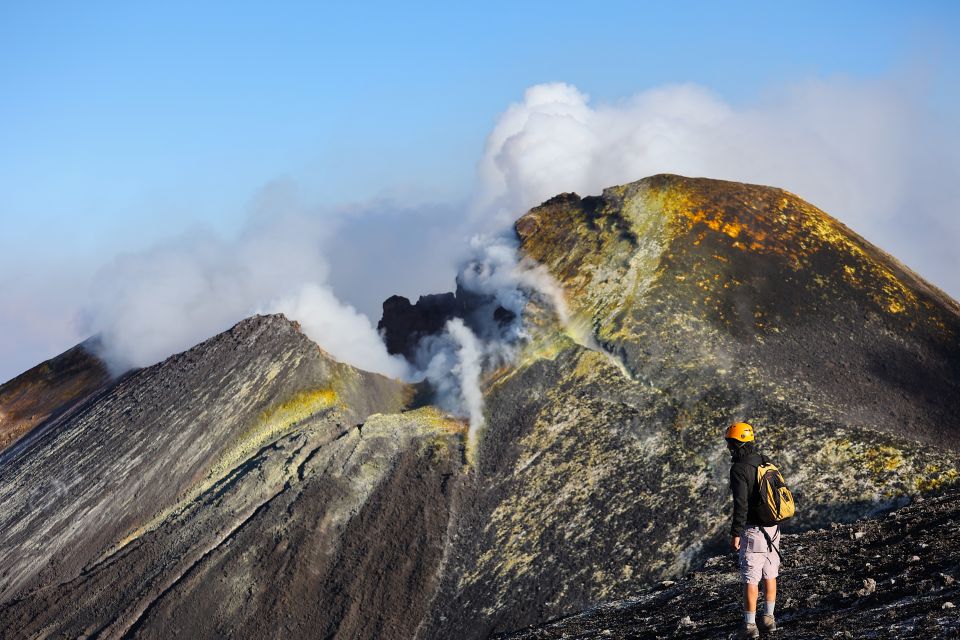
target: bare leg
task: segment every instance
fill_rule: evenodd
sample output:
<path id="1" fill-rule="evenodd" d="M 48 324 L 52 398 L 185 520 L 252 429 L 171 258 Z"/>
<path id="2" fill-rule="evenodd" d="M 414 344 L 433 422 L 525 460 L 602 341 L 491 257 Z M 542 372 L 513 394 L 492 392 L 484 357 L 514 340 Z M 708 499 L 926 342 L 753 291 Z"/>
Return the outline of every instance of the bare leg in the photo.
<path id="1" fill-rule="evenodd" d="M 777 587 L 776 578 L 763 579 L 764 589 L 765 601 L 771 602 L 776 600 L 776 595 Z"/>
<path id="2" fill-rule="evenodd" d="M 744 612 L 752 613 L 756 611 L 756 607 L 759 590 L 758 584 L 744 584 L 744 597 L 745 601 L 744 608 Z"/>

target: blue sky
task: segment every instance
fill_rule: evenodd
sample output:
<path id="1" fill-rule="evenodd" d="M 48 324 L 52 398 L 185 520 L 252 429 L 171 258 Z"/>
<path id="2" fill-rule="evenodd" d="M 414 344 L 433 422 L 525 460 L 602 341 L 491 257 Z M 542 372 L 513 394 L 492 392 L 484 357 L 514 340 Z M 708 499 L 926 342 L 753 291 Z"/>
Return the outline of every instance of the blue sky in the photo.
<path id="1" fill-rule="evenodd" d="M 960 89 L 960 4 L 953 2 L 806 2 L 797 10 L 785 3 L 633 2 L 393 3 L 176 3 L 5 3 L 0 8 L 0 252 L 1 288 L 56 263 L 48 278 L 73 264 L 88 270 L 121 251 L 138 250 L 201 224 L 228 234 L 240 229 L 259 190 L 276 179 L 295 180 L 307 201 L 324 204 L 361 201 L 382 194 L 410 190 L 453 202 L 469 193 L 484 142 L 501 113 L 533 84 L 556 81 L 571 83 L 597 100 L 613 103 L 651 87 L 686 81 L 707 87 L 732 105 L 749 104 L 782 82 L 839 76 L 861 79 L 916 73 L 924 74 L 930 108 L 954 117 Z M 0 380 L 59 349 L 69 336 L 51 334 L 49 341 L 33 335 L 1 350 Z M 9 327 L 18 309 L 0 308 Z"/>

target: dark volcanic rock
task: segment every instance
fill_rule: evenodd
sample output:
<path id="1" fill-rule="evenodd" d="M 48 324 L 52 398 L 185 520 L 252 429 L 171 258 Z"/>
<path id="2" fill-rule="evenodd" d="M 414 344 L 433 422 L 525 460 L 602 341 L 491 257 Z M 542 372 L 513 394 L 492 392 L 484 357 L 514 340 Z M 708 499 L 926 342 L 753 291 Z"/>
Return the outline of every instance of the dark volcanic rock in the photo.
<path id="1" fill-rule="evenodd" d="M 0 602 L 29 593 L 32 587 L 68 583 L 82 574 L 88 577 L 97 565 L 118 566 L 118 560 L 140 561 L 128 545 L 145 531 L 181 517 L 182 506 L 198 500 L 221 500 L 220 492 L 235 486 L 242 477 L 256 478 L 243 505 L 204 511 L 204 534 L 216 537 L 244 518 L 240 514 L 270 488 L 254 455 L 263 447 L 269 451 L 285 438 L 296 440 L 308 426 L 318 442 L 333 440 L 374 411 L 396 411 L 410 394 L 403 384 L 335 362 L 282 316 L 257 316 L 188 351 L 130 375 L 83 409 L 45 423 L 28 441 L 5 454 L 0 471 L 0 498 L 5 506 L 0 515 Z M 166 553 L 186 557 L 206 552 L 200 537 L 187 550 L 167 549 Z M 305 442 L 284 455 L 286 474 L 298 451 L 305 456 Z M 154 569 L 142 576 L 145 590 L 158 579 Z M 176 563 L 165 559 L 163 569 L 173 573 Z M 64 622 L 63 611 L 44 609 Z M 182 539 L 184 527 L 176 526 L 175 536 Z M 9 610 L 0 620 L 13 620 Z M 121 562 L 124 573 L 135 571 Z M 102 615 L 118 615 L 116 609 Z"/>
<path id="2" fill-rule="evenodd" d="M 462 454 L 457 423 L 446 421 L 430 408 L 411 413 L 368 418 L 362 431 L 338 426 L 336 412 L 321 413 L 259 450 L 235 470 L 186 501 L 148 530 L 136 533 L 67 582 L 32 591 L 0 608 L 0 636 L 27 637 L 50 634 L 76 638 L 94 632 L 100 637 L 355 637 L 400 639 L 411 638 L 433 595 L 441 562 L 453 491 L 459 480 Z"/>
<path id="3" fill-rule="evenodd" d="M 476 334 L 483 335 L 489 332 L 491 324 L 506 325 L 514 321 L 516 317 L 514 313 L 496 303 L 493 296 L 474 292 L 464 287 L 458 278 L 456 292 L 420 296 L 416 304 L 411 305 L 407 298 L 400 296 L 392 296 L 383 302 L 383 314 L 378 324 L 378 330 L 384 338 L 389 353 L 403 356 L 416 365 L 418 345 L 425 336 L 441 334 L 447 321 L 454 318 L 461 318 Z"/>
<path id="4" fill-rule="evenodd" d="M 960 600 L 960 550 L 956 531 L 960 518 L 960 493 L 955 489 L 934 498 L 919 501 L 883 517 L 796 535 L 784 535 L 782 544 L 785 560 L 779 581 L 776 614 L 780 637 L 802 640 L 838 637 L 903 639 L 912 638 L 960 638 L 960 613 L 947 605 Z M 732 636 L 739 622 L 741 609 L 735 554 L 710 558 L 703 569 L 689 573 L 668 589 L 643 588 L 626 600 L 605 603 L 587 611 L 521 631 L 496 636 L 505 640 L 544 640 L 566 638 L 726 638 Z"/>
<path id="5" fill-rule="evenodd" d="M 392 296 L 383 302 L 383 314 L 378 324 L 378 329 L 384 337 L 388 352 L 395 355 L 402 355 L 412 362 L 415 358 L 417 345 L 425 335 L 441 333 L 446 322 L 450 319 L 463 316 L 464 310 L 452 292 L 421 296 L 414 306 L 403 296 Z"/>

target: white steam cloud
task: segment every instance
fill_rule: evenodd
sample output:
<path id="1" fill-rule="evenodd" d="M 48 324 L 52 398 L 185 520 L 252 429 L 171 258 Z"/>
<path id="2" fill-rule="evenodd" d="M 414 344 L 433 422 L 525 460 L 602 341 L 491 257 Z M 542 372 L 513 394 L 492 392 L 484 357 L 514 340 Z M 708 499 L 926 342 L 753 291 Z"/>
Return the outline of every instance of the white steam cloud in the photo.
<path id="1" fill-rule="evenodd" d="M 838 80 L 807 82 L 780 89 L 756 104 L 735 107 L 705 88 L 690 84 L 658 87 L 613 104 L 592 104 L 588 96 L 572 85 L 559 83 L 533 86 L 501 116 L 489 137 L 479 168 L 480 189 L 473 215 L 478 224 L 501 229 L 529 208 L 561 192 L 598 193 L 605 187 L 664 172 L 773 185 L 786 188 L 827 211 L 955 295 L 960 287 L 960 255 L 954 249 L 960 237 L 960 219 L 955 210 L 960 197 L 960 142 L 955 122 L 942 122 L 925 105 L 919 88 L 895 81 L 860 82 Z"/>
<path id="2" fill-rule="evenodd" d="M 359 312 L 353 307 L 338 300 L 330 288 L 312 282 L 302 286 L 298 293 L 265 306 L 264 312 L 280 312 L 291 318 L 299 319 L 304 333 L 315 342 L 321 345 L 335 358 L 366 370 L 379 372 L 392 377 L 404 379 L 410 376 L 409 364 L 401 357 L 388 355 L 384 344 L 367 316 Z"/>
<path id="3" fill-rule="evenodd" d="M 482 354 L 480 342 L 474 334 L 459 317 L 449 320 L 446 326 L 447 333 L 454 339 L 458 346 L 458 362 L 450 372 L 460 380 L 461 396 L 470 418 L 470 442 L 474 441 L 477 431 L 484 425 L 483 404 L 483 398 L 480 386 L 480 380 L 482 372 Z"/>
<path id="4" fill-rule="evenodd" d="M 470 416 L 469 451 L 475 451 L 479 432 L 484 424 L 482 382 L 484 373 L 513 362 L 530 337 L 524 324 L 524 313 L 528 302 L 533 298 L 550 307 L 570 337 L 580 345 L 603 354 L 628 378 L 632 377 L 622 360 L 600 345 L 589 327 L 572 319 L 563 290 L 544 266 L 519 255 L 516 236 L 487 236 L 477 235 L 469 243 L 474 255 L 459 272 L 457 280 L 462 290 L 482 301 L 467 314 L 466 322 L 457 317 L 447 322 L 444 332 L 421 340 L 416 359 L 418 372 L 415 377 L 430 381 L 435 394 L 434 402 L 452 413 Z"/>
<path id="5" fill-rule="evenodd" d="M 397 205 L 396 201 L 380 201 L 345 212 L 302 208 L 284 189 L 269 188 L 237 239 L 226 239 L 210 232 L 195 232 L 158 245 L 147 251 L 118 257 L 99 272 L 84 310 L 85 330 L 101 334 L 114 369 L 147 365 L 203 340 L 255 311 L 281 311 L 300 322 L 308 336 L 340 360 L 391 376 L 431 381 L 444 408 L 470 417 L 475 429 L 482 425 L 482 374 L 513 359 L 526 337 L 520 317 L 530 295 L 539 294 L 552 303 L 559 318 L 586 347 L 598 348 L 589 333 L 576 334 L 561 290 L 542 267 L 519 258 L 509 225 L 527 209 L 560 192 L 599 193 L 602 188 L 665 172 L 779 185 L 818 205 L 954 294 L 960 286 L 960 255 L 954 250 L 960 235 L 955 203 L 960 200 L 960 162 L 957 130 L 946 128 L 925 108 L 921 93 L 896 82 L 858 83 L 837 80 L 808 82 L 781 89 L 750 105 L 734 105 L 696 84 L 658 87 L 613 104 L 594 103 L 576 87 L 562 83 L 533 86 L 502 114 L 489 136 L 479 164 L 476 190 L 467 203 Z M 388 354 L 370 319 L 379 316 L 379 302 L 395 291 L 407 295 L 450 289 L 459 264 L 462 288 L 490 299 L 488 305 L 423 342 L 414 368 Z M 511 322 L 492 316 L 496 306 L 515 314 Z"/>
<path id="6" fill-rule="evenodd" d="M 811 82 L 787 88 L 758 105 L 734 107 L 704 88 L 693 85 L 668 86 L 646 91 L 618 104 L 592 105 L 587 95 L 570 85 L 558 83 L 533 86 L 526 91 L 523 101 L 507 108 L 488 138 L 479 169 L 478 188 L 472 210 L 475 227 L 498 234 L 531 207 L 561 192 L 599 193 L 603 188 L 663 172 L 783 186 L 820 206 L 947 288 L 956 289 L 957 257 L 953 250 L 960 226 L 954 214 L 918 216 L 918 210 L 935 211 L 960 197 L 960 164 L 955 145 L 934 134 L 916 96 L 893 83 Z M 504 327 L 492 322 L 489 309 L 472 318 L 479 329 L 473 348 L 456 351 L 457 340 L 450 325 L 445 336 L 424 344 L 428 375 L 438 392 L 439 401 L 451 410 L 470 413 L 473 423 L 482 423 L 482 413 L 472 399 L 482 400 L 475 361 L 483 372 L 513 359 L 526 336 L 519 318 L 532 291 L 546 297 L 571 337 L 583 346 L 604 354 L 629 377 L 623 363 L 600 345 L 590 329 L 571 318 L 562 290 L 543 267 L 519 258 L 514 238 L 482 235 L 472 241 L 473 258 L 457 279 L 466 290 L 487 295 L 518 318 Z M 460 325 L 458 335 L 470 329 Z"/>
<path id="7" fill-rule="evenodd" d="M 477 297 L 480 302 L 468 315 L 467 319 L 455 318 L 448 321 L 442 334 L 422 338 L 415 358 L 420 379 L 427 379 L 434 390 L 436 404 L 450 412 L 471 417 L 471 443 L 484 423 L 481 381 L 483 373 L 513 360 L 517 351 L 527 337 L 522 321 L 522 312 L 533 290 L 524 283 L 526 269 L 517 262 L 516 242 L 512 238 L 476 236 L 469 242 L 473 256 L 460 270 L 457 278 L 462 290 Z M 513 316 L 498 320 L 494 313 L 500 307 Z"/>
<path id="8" fill-rule="evenodd" d="M 330 221 L 321 216 L 296 211 L 272 216 L 254 216 L 237 239 L 230 241 L 208 231 L 198 231 L 166 242 L 141 253 L 121 255 L 98 272 L 83 318 L 87 328 L 103 337 L 103 356 L 115 372 L 150 365 L 176 352 L 184 350 L 256 312 L 281 312 L 300 322 L 305 334 L 334 356 L 365 369 L 396 377 L 405 377 L 408 368 L 401 358 L 391 356 L 367 317 L 339 300 L 326 283 L 329 271 L 321 246 L 330 237 Z"/>

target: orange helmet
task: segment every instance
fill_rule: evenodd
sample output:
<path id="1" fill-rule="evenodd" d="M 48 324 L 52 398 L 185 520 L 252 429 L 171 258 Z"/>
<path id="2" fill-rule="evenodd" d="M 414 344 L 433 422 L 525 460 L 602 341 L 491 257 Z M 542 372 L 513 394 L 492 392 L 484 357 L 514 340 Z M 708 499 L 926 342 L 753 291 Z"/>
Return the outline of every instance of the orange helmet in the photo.
<path id="1" fill-rule="evenodd" d="M 726 431 L 725 438 L 729 440 L 735 440 L 744 443 L 754 441 L 754 429 L 750 424 L 743 422 L 739 422 L 731 425 Z"/>

